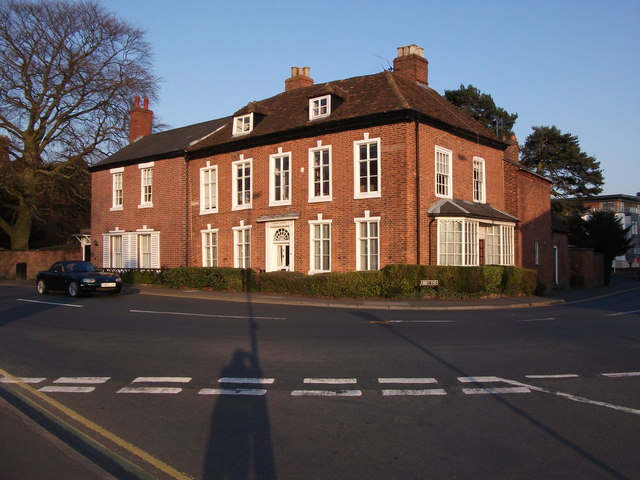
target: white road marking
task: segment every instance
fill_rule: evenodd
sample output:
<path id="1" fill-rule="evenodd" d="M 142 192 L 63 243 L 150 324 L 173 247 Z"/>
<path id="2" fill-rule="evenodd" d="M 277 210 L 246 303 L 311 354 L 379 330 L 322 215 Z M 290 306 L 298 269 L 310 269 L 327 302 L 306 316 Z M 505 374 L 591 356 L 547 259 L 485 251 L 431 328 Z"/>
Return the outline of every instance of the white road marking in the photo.
<path id="1" fill-rule="evenodd" d="M 11 384 L 16 383 L 35 384 L 43 382 L 47 378 L 38 378 L 24 377 L 20 377 L 15 379 L 6 377 L 2 377 L 4 378 L 0 378 L 0 383 L 6 383 Z"/>
<path id="2" fill-rule="evenodd" d="M 539 387 L 522 383 L 514 380 L 503 379 L 501 380 L 512 385 L 530 389 L 531 390 L 554 395 L 577 402 L 608 408 L 615 410 L 633 414 L 640 415 L 640 410 L 599 401 L 573 395 L 562 392 L 554 391 Z"/>
<path id="3" fill-rule="evenodd" d="M 42 392 L 53 393 L 90 393 L 94 391 L 96 387 L 76 386 L 47 386 L 37 389 Z"/>
<path id="4" fill-rule="evenodd" d="M 183 388 L 169 387 L 125 387 L 120 389 L 115 393 L 147 394 L 176 394 L 181 392 Z"/>
<path id="5" fill-rule="evenodd" d="M 619 378 L 620 377 L 631 377 L 640 376 L 640 372 L 618 372 L 616 373 L 603 373 L 600 375 L 607 377 Z"/>
<path id="6" fill-rule="evenodd" d="M 382 389 L 382 396 L 418 396 L 441 395 L 447 395 L 447 392 L 443 389 L 425 389 L 421 390 L 401 389 Z"/>
<path id="7" fill-rule="evenodd" d="M 389 320 L 384 323 L 434 323 L 432 324 L 441 323 L 455 323 L 455 321 L 453 320 Z"/>
<path id="8" fill-rule="evenodd" d="M 266 389 L 212 389 L 206 388 L 200 390 L 197 394 L 204 395 L 241 395 L 258 396 L 262 396 L 266 394 Z"/>
<path id="9" fill-rule="evenodd" d="M 526 378 L 533 379 L 555 379 L 572 378 L 576 378 L 580 376 L 576 374 L 541 374 L 539 375 L 525 375 Z"/>
<path id="10" fill-rule="evenodd" d="M 336 391 L 320 390 L 295 390 L 291 392 L 291 396 L 311 396 L 332 397 L 343 396 L 352 397 L 356 397 L 362 396 L 362 390 L 340 390 Z"/>
<path id="11" fill-rule="evenodd" d="M 517 320 L 517 322 L 536 322 L 549 321 L 553 321 L 557 319 L 553 317 L 548 317 L 550 318 L 545 318 L 529 319 L 525 319 Z"/>
<path id="12" fill-rule="evenodd" d="M 631 314 L 640 312 L 640 310 L 631 310 L 633 311 L 621 312 L 619 312 L 606 315 L 608 316 L 617 316 Z"/>
<path id="13" fill-rule="evenodd" d="M 249 319 L 260 320 L 286 320 L 286 317 L 271 317 L 249 316 L 226 315 L 214 314 L 191 313 L 187 312 L 156 311 L 146 310 L 130 310 L 131 313 L 141 313 L 148 314 L 165 315 L 188 316 L 200 317 L 219 318 Z"/>
<path id="14" fill-rule="evenodd" d="M 112 377 L 61 377 L 53 381 L 53 383 L 78 384 L 101 384 L 106 382 Z"/>
<path id="15" fill-rule="evenodd" d="M 463 383 L 481 383 L 500 382 L 505 381 L 499 377 L 493 376 L 480 376 L 478 377 L 458 377 L 458 380 Z"/>
<path id="16" fill-rule="evenodd" d="M 524 387 L 484 387 L 480 388 L 462 388 L 463 393 L 468 395 L 481 394 L 490 394 L 494 395 L 501 394 L 528 393 L 532 391 L 528 388 Z"/>
<path id="17" fill-rule="evenodd" d="M 193 377 L 138 377 L 131 382 L 133 383 L 142 383 L 140 382 L 149 383 L 187 383 L 191 381 Z"/>
<path id="18" fill-rule="evenodd" d="M 42 304 L 59 306 L 66 307 L 83 308 L 84 306 L 85 305 L 71 304 L 52 302 L 41 301 L 26 299 L 20 299 L 19 297 L 18 301 L 30 303 Z"/>
<path id="19" fill-rule="evenodd" d="M 218 380 L 218 383 L 228 383 L 251 384 L 273 384 L 275 380 L 274 378 L 251 378 L 229 377 L 223 377 Z"/>
<path id="20" fill-rule="evenodd" d="M 356 384 L 358 379 L 353 378 L 305 378 L 302 383 L 309 384 Z"/>
<path id="21" fill-rule="evenodd" d="M 390 377 L 392 378 L 378 378 L 378 382 L 382 384 L 434 384 L 439 382 L 434 378 L 396 378 Z"/>

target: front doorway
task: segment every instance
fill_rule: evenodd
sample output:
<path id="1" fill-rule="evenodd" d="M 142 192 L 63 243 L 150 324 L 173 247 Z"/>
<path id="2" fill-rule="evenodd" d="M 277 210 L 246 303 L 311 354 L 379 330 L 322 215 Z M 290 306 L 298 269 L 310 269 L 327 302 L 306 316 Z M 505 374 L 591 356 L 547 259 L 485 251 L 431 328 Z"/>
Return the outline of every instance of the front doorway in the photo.
<path id="1" fill-rule="evenodd" d="M 294 271 L 293 265 L 294 235 L 293 222 L 279 222 L 266 225 L 266 247 L 267 271 Z"/>

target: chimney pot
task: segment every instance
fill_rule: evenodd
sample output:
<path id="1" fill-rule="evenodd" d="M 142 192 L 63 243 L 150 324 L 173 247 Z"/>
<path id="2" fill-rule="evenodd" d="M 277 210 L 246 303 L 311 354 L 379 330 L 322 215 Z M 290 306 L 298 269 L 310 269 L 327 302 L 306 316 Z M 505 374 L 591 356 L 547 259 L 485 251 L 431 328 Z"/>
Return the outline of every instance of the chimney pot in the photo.
<path id="1" fill-rule="evenodd" d="M 394 73 L 402 77 L 426 86 L 428 83 L 428 62 L 424 56 L 424 48 L 413 44 L 408 46 L 398 47 L 397 52 L 398 56 L 394 60 L 393 69 Z"/>
<path id="2" fill-rule="evenodd" d="M 148 109 L 149 104 L 147 96 L 144 99 L 143 108 L 140 108 L 140 96 L 134 96 L 134 106 L 130 112 L 129 141 L 131 143 L 141 137 L 151 135 L 152 131 L 153 117 L 153 112 Z"/>
<path id="3" fill-rule="evenodd" d="M 313 85 L 314 83 L 313 79 L 309 75 L 310 67 L 291 67 L 291 77 L 285 80 L 285 92 L 293 89 L 305 87 Z"/>

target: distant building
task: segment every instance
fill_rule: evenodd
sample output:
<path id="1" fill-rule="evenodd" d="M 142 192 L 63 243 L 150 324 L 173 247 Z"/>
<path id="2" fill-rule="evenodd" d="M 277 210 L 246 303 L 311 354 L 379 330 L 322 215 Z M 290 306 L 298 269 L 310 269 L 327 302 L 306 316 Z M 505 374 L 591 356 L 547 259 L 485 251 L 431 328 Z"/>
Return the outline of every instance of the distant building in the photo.
<path id="1" fill-rule="evenodd" d="M 630 227 L 629 236 L 633 246 L 628 250 L 627 255 L 618 256 L 615 260 L 615 268 L 629 268 L 630 265 L 628 259 L 633 259 L 631 267 L 639 267 L 640 251 L 640 234 L 639 230 L 640 214 L 640 191 L 636 196 L 621 194 L 593 196 L 583 199 L 583 205 L 591 210 L 601 210 L 614 212 L 624 228 Z"/>
<path id="2" fill-rule="evenodd" d="M 552 237 L 550 182 L 520 165 L 515 140 L 499 138 L 428 87 L 428 63 L 420 46 L 399 47 L 392 71 L 316 84 L 306 68 L 293 67 L 282 94 L 247 104 L 229 117 L 151 135 L 152 111 L 137 99 L 131 114 L 131 144 L 92 168 L 92 234 L 95 262 L 114 268 L 149 268 L 191 266 L 249 267 L 267 271 L 287 270 L 309 273 L 374 270 L 396 263 L 472 266 L 488 264 L 523 266 L 536 269 L 543 285 L 556 285 L 560 252 Z"/>

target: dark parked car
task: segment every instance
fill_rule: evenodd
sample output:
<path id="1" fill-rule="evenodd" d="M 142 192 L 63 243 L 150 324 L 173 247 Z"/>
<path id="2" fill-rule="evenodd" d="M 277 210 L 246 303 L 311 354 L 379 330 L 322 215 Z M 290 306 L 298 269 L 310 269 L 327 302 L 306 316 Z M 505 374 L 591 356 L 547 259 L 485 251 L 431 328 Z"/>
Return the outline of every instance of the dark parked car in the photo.
<path id="1" fill-rule="evenodd" d="M 41 294 L 46 294 L 50 290 L 59 290 L 66 291 L 71 297 L 76 297 L 89 292 L 106 292 L 113 294 L 120 292 L 122 285 L 122 279 L 116 274 L 99 271 L 93 264 L 83 261 L 57 261 L 48 270 L 39 272 L 36 279 L 37 291 Z"/>

